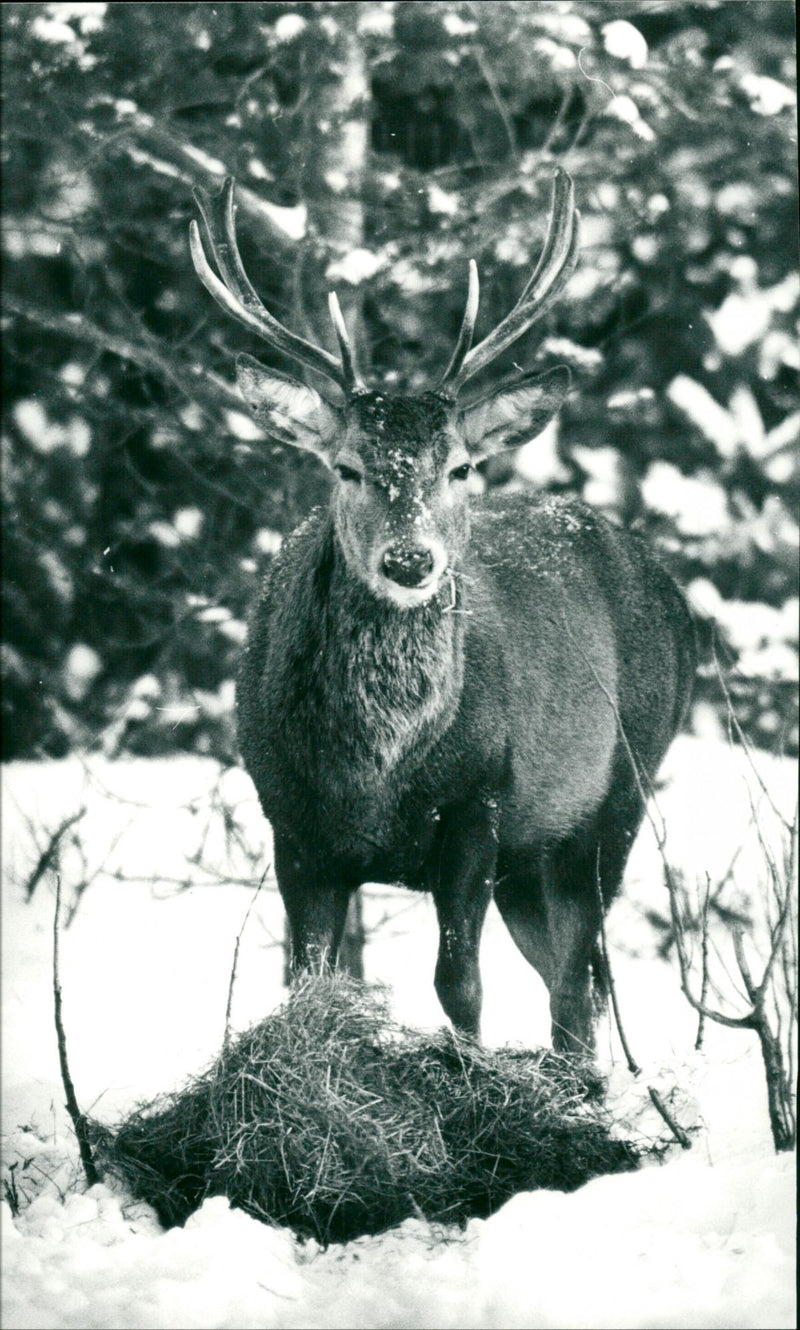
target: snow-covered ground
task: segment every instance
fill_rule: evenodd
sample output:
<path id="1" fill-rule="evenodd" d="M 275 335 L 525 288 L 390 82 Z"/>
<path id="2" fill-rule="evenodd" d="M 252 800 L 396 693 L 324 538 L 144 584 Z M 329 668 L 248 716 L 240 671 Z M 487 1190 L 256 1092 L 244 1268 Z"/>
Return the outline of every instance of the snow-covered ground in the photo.
<path id="1" fill-rule="evenodd" d="M 149 1209 L 110 1185 L 84 1189 L 64 1109 L 52 1020 L 53 872 L 43 872 L 28 902 L 25 887 L 54 830 L 85 804 L 85 814 L 61 838 L 59 860 L 66 912 L 75 903 L 75 885 L 88 882 L 61 940 L 61 975 L 72 1071 L 81 1105 L 107 1121 L 205 1067 L 221 1046 L 234 946 L 253 896 L 249 886 L 219 883 L 220 875 L 255 880 L 271 862 L 268 834 L 247 776 L 200 759 L 106 761 L 96 758 L 6 767 L 3 783 L 3 1095 L 4 1179 L 17 1204 L 3 1206 L 3 1324 L 8 1327 L 378 1327 L 779 1327 L 796 1325 L 794 1295 L 795 1155 L 773 1153 L 761 1063 L 754 1035 L 710 1025 L 702 1053 L 693 1050 L 697 1019 L 681 995 L 675 962 L 658 957 L 659 932 L 644 915 L 669 916 L 661 860 L 651 825 L 645 826 L 630 860 L 625 897 L 612 911 L 609 934 L 625 1030 L 644 1072 L 636 1079 L 626 1071 L 616 1036 L 604 1029 L 599 1046 L 610 1075 L 610 1101 L 623 1131 L 663 1131 L 648 1103 L 647 1085 L 676 1090 L 677 1115 L 698 1128 L 692 1149 L 635 1173 L 597 1179 L 571 1195 L 542 1191 L 517 1195 L 489 1220 L 473 1220 L 463 1234 L 410 1220 L 392 1231 L 325 1251 L 251 1219 L 218 1198 L 206 1203 L 184 1228 L 164 1232 Z M 667 855 L 691 883 L 725 878 L 728 904 L 758 900 L 767 879 L 766 859 L 780 853 L 780 817 L 792 818 L 796 764 L 757 756 L 758 777 L 741 752 L 686 736 L 675 743 L 663 770 L 657 815 L 667 828 Z M 443 1020 L 432 987 L 437 932 L 429 901 L 397 890 L 373 888 L 366 891 L 367 975 L 390 983 L 398 1018 L 433 1027 Z M 491 913 L 482 948 L 485 1042 L 547 1043 L 546 992 Z M 236 1029 L 260 1019 L 282 999 L 282 908 L 269 873 L 242 934 L 231 1015 Z"/>

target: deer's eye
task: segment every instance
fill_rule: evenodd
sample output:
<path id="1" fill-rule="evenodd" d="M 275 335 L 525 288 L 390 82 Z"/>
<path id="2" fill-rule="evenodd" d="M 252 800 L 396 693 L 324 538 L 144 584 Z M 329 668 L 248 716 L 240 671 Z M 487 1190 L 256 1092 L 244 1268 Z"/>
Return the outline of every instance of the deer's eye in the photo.
<path id="1" fill-rule="evenodd" d="M 345 482 L 358 484 L 362 481 L 362 476 L 360 472 L 354 468 L 342 463 L 335 464 L 335 469 L 340 479 Z"/>
<path id="2" fill-rule="evenodd" d="M 452 481 L 465 481 L 468 477 L 472 468 L 471 463 L 467 462 L 451 470 L 448 478 Z"/>

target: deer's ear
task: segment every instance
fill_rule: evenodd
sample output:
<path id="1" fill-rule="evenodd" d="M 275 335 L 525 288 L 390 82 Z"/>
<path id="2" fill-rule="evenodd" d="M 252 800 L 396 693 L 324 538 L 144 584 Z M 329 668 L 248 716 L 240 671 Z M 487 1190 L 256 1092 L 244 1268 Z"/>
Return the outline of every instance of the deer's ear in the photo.
<path id="1" fill-rule="evenodd" d="M 462 420 L 466 444 L 471 454 L 477 459 L 528 442 L 541 433 L 560 407 L 569 390 L 571 376 L 567 367 L 559 367 L 545 373 L 529 376 L 508 388 L 500 390 L 479 400 L 464 410 Z"/>
<path id="2" fill-rule="evenodd" d="M 316 453 L 325 461 L 329 461 L 331 444 L 340 423 L 338 412 L 313 389 L 298 381 L 265 367 L 248 355 L 241 353 L 237 358 L 237 381 L 239 390 L 251 413 L 267 432 L 281 442 Z"/>

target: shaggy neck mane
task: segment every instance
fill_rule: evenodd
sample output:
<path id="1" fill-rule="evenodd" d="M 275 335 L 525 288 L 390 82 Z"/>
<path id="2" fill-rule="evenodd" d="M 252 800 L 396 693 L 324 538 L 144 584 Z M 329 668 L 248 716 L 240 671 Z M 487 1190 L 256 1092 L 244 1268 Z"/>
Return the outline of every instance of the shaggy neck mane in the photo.
<path id="1" fill-rule="evenodd" d="M 405 609 L 375 597 L 346 565 L 330 520 L 324 524 L 317 547 L 307 614 L 295 607 L 286 657 L 295 682 L 288 725 L 296 737 L 298 719 L 310 745 L 301 758 L 313 768 L 336 769 L 337 779 L 364 792 L 385 782 L 386 775 L 411 760 L 417 765 L 454 717 L 463 682 L 463 616 L 446 610 L 450 597 L 448 585 L 430 603 Z"/>

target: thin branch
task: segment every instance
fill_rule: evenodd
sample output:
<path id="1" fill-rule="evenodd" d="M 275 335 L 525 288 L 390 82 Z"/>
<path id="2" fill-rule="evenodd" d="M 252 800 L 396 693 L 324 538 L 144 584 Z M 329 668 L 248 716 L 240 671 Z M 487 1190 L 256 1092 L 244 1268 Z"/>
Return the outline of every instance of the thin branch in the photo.
<path id="1" fill-rule="evenodd" d="M 135 164 L 179 182 L 189 191 L 198 184 L 213 189 L 222 184 L 229 171 L 226 164 L 176 137 L 171 132 L 156 124 L 149 115 L 138 110 L 115 134 L 100 136 L 90 127 L 83 131 L 86 139 L 93 144 L 92 153 L 102 155 L 121 152 Z M 272 204 L 245 186 L 236 195 L 241 214 L 273 252 L 277 249 L 285 254 L 293 249 L 306 230 L 303 210 Z"/>
<path id="2" fill-rule="evenodd" d="M 632 1075 L 637 1076 L 641 1073 L 641 1069 L 632 1054 L 621 1019 L 621 1014 L 608 950 L 604 916 L 602 889 L 600 873 L 600 847 L 598 846 L 595 880 L 600 912 L 600 940 L 604 966 L 614 1018 L 620 1040 L 626 1059 L 628 1068 Z M 648 1092 L 655 1107 L 683 1149 L 690 1149 L 692 1143 L 687 1133 L 677 1122 L 673 1114 L 668 1110 L 659 1093 L 653 1086 L 648 1086 Z"/>
<path id="3" fill-rule="evenodd" d="M 507 137 L 512 159 L 516 161 L 518 154 L 518 147 L 515 129 L 507 108 L 501 96 L 494 76 L 486 61 L 483 53 L 479 46 L 474 46 L 471 52 L 475 59 L 479 71 L 485 82 L 503 125 Z M 469 8 L 474 12 L 476 6 L 470 3 Z"/>
<path id="4" fill-rule="evenodd" d="M 236 978 L 240 945 L 247 922 L 271 867 L 267 865 L 249 903 L 236 939 L 232 961 L 225 1015 L 223 1046 L 223 1051 L 227 1051 L 230 1044 L 230 1026 L 233 994 Z"/>
<path id="5" fill-rule="evenodd" d="M 648 1090 L 652 1102 L 664 1120 L 670 1128 L 683 1149 L 691 1149 L 692 1145 L 691 1139 L 683 1128 L 677 1122 L 673 1115 L 667 1108 L 659 1092 L 653 1087 L 649 1085 Z"/>
<path id="6" fill-rule="evenodd" d="M 759 997 L 759 989 L 754 983 L 747 959 L 744 950 L 744 929 L 740 924 L 732 928 L 732 937 L 735 955 L 748 997 L 753 1005 L 753 1008 L 756 1012 L 761 1004 Z"/>
<path id="7" fill-rule="evenodd" d="M 40 854 L 37 862 L 25 885 L 25 896 L 27 901 L 31 899 L 40 880 L 51 866 L 58 853 L 61 842 L 69 829 L 82 819 L 86 812 L 86 806 L 82 805 L 78 810 L 67 818 L 51 833 L 48 844 Z"/>
<path id="8" fill-rule="evenodd" d="M 210 371 L 193 366 L 175 370 L 166 359 L 164 346 L 155 342 L 150 346 L 110 332 L 78 313 L 61 313 L 32 305 L 9 294 L 5 300 L 6 310 L 35 323 L 39 327 L 65 337 L 94 346 L 102 352 L 109 352 L 123 360 L 127 360 L 173 385 L 192 401 L 196 401 L 215 417 L 219 416 L 220 406 L 224 405 L 245 415 L 245 407 L 237 387 Z"/>
<path id="9" fill-rule="evenodd" d="M 708 955 L 709 933 L 709 906 L 711 890 L 710 875 L 706 873 L 706 888 L 703 900 L 701 915 L 701 985 L 700 1000 L 702 1004 L 706 1005 L 709 983 L 709 960 Z M 695 1050 L 699 1052 L 703 1045 L 705 1021 L 705 1015 L 701 1012 L 698 1017 L 698 1024 L 695 1045 Z"/>
<path id="10" fill-rule="evenodd" d="M 573 85 L 569 84 L 564 90 L 560 106 L 553 123 L 540 150 L 540 154 L 543 160 L 550 155 L 553 143 L 564 122 L 565 116 L 573 95 Z"/>
<path id="11" fill-rule="evenodd" d="M 102 1179 L 94 1160 L 88 1134 L 86 1117 L 79 1108 L 69 1067 L 62 1008 L 62 994 L 59 967 L 59 945 L 61 894 L 61 875 L 56 873 L 56 892 L 53 937 L 53 977 L 54 1015 L 61 1076 L 66 1098 L 66 1107 L 72 1121 L 79 1148 L 80 1156 L 88 1187 L 93 1186 Z"/>
<path id="12" fill-rule="evenodd" d="M 791 890 L 787 890 L 785 897 L 782 903 L 778 919 L 771 933 L 771 948 L 762 979 L 758 987 L 756 996 L 758 1004 L 762 1005 L 775 961 L 782 943 L 790 913 L 791 895 Z M 773 878 L 773 889 L 778 893 L 777 878 Z"/>
<path id="13" fill-rule="evenodd" d="M 757 768 L 753 758 L 751 746 L 740 725 L 733 706 L 733 702 L 716 653 L 716 647 L 712 645 L 712 654 L 717 680 L 722 690 L 725 701 L 729 729 L 733 731 L 747 759 L 748 764 L 762 793 L 773 812 L 788 831 L 790 825 L 777 807 L 770 792 Z"/>
<path id="14" fill-rule="evenodd" d="M 608 984 L 609 996 L 617 1029 L 629 1071 L 634 1075 L 638 1075 L 641 1070 L 632 1053 L 622 1023 L 617 994 L 608 951 L 600 870 L 600 848 L 598 844 L 595 877 L 596 892 L 600 915 L 600 930 L 599 935 L 606 980 Z"/>
<path id="15" fill-rule="evenodd" d="M 108 872 L 107 876 L 115 881 L 137 883 L 164 884 L 178 888 L 182 891 L 190 889 L 194 890 L 205 887 L 214 888 L 221 886 L 240 886 L 252 888 L 254 879 L 224 874 L 197 864 L 208 877 L 207 881 L 198 881 L 189 874 L 184 877 L 174 876 L 160 873 L 148 876 L 143 874 L 127 874 L 119 868 Z M 179 892 L 169 892 L 159 897 L 159 899 L 172 899 Z"/>
<path id="16" fill-rule="evenodd" d="M 662 859 L 662 867 L 668 892 L 669 902 L 680 972 L 682 990 L 690 1004 L 698 1013 L 730 1028 L 754 1029 L 754 1024 L 752 1012 L 741 1017 L 732 1017 L 708 1006 L 693 992 L 691 980 L 691 964 L 686 947 L 686 931 L 680 915 L 678 900 L 678 888 L 667 860 Z"/>
<path id="17" fill-rule="evenodd" d="M 660 828 L 656 823 L 651 806 L 655 806 L 652 790 L 646 792 L 636 757 L 629 742 L 616 701 L 600 677 L 594 665 L 585 652 L 581 651 L 583 657 L 614 715 L 619 734 L 624 746 L 644 809 L 646 817 L 653 831 L 661 859 L 670 902 L 670 908 L 681 976 L 681 987 L 687 999 L 697 1012 L 719 1023 L 732 1028 L 758 1029 L 753 1011 L 741 1017 L 731 1017 L 721 1012 L 710 1008 L 695 995 L 691 988 L 691 968 L 685 945 L 685 933 L 678 906 L 678 894 L 672 871 L 666 856 L 666 831 L 663 817 L 659 811 Z M 571 639 L 576 642 L 565 619 L 566 630 Z"/>

